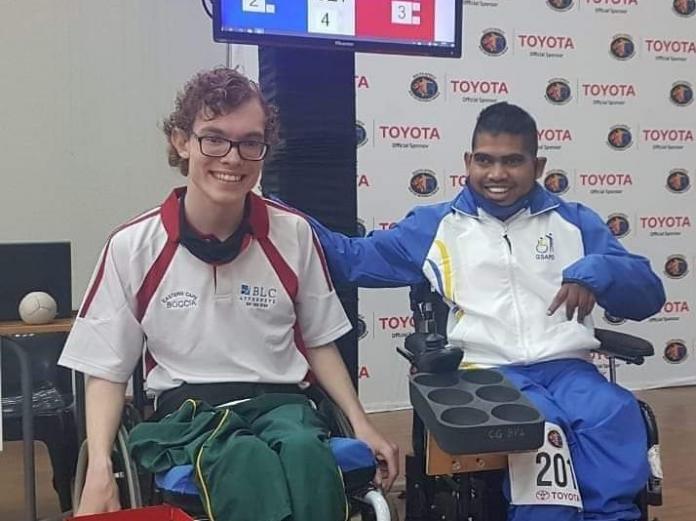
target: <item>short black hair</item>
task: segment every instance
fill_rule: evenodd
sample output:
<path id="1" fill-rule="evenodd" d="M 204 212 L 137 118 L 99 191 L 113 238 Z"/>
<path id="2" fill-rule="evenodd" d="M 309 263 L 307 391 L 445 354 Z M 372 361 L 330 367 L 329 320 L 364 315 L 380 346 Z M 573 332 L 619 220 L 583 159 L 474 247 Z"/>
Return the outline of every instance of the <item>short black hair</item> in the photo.
<path id="1" fill-rule="evenodd" d="M 538 134 L 536 122 L 530 114 L 518 106 L 504 102 L 500 102 L 489 106 L 480 112 L 474 130 L 472 138 L 472 151 L 475 150 L 476 141 L 478 134 L 487 133 L 495 136 L 504 133 L 521 136 L 524 138 L 525 146 L 532 157 L 536 157 L 538 150 Z"/>

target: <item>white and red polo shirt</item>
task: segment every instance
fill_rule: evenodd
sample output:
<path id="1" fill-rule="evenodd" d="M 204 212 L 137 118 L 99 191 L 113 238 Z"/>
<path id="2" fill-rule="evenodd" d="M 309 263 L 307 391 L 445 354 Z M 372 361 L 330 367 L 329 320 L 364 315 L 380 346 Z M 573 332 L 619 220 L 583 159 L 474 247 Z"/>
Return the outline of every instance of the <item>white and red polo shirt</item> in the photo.
<path id="1" fill-rule="evenodd" d="M 309 225 L 303 217 L 254 194 L 247 198 L 250 233 L 245 236 L 239 256 L 225 264 L 211 264 L 201 261 L 180 244 L 180 203 L 185 189 L 176 189 L 159 208 L 145 213 L 122 226 L 113 233 L 106 245 L 58 364 L 93 376 L 116 382 L 127 382 L 146 347 L 150 367 L 146 387 L 158 393 L 185 383 L 235 382 L 298 383 L 307 375 L 308 364 L 302 350 L 330 343 L 349 331 L 351 327 L 331 283 L 321 249 Z"/>

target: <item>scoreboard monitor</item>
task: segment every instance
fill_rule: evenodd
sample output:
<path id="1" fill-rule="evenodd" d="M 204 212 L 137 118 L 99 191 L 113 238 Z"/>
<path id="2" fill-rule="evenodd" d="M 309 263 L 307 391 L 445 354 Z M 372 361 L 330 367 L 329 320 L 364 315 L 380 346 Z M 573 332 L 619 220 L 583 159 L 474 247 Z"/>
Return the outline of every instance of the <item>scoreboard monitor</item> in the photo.
<path id="1" fill-rule="evenodd" d="M 213 0 L 213 30 L 215 42 L 308 47 L 378 53 L 452 57 L 461 57 L 462 27 L 462 0 Z"/>

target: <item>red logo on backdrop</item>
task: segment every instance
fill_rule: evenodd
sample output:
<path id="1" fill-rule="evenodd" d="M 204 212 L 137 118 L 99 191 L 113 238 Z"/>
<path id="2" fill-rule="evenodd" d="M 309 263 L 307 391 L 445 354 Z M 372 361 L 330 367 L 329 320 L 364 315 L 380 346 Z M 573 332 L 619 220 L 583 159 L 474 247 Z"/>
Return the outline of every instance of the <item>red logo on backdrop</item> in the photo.
<path id="1" fill-rule="evenodd" d="M 453 93 L 470 94 L 497 94 L 495 95 L 509 94 L 509 89 L 508 85 L 505 81 L 487 80 L 482 80 L 454 79 L 449 81 L 451 89 Z"/>
<path id="2" fill-rule="evenodd" d="M 583 94 L 587 97 L 618 98 L 636 97 L 636 90 L 634 84 L 615 84 L 593 83 L 583 83 L 581 86 L 583 90 Z"/>
<path id="3" fill-rule="evenodd" d="M 691 227 L 690 216 L 676 215 L 674 216 L 641 216 L 639 220 L 642 229 L 648 229 L 652 230 L 657 229 L 683 229 Z"/>
<path id="4" fill-rule="evenodd" d="M 681 143 L 694 142 L 694 137 L 692 129 L 642 129 L 642 135 L 643 139 L 648 142 L 662 142 Z"/>
<path id="5" fill-rule="evenodd" d="M 562 149 L 564 145 L 574 142 L 572 133 L 569 129 L 559 128 L 544 128 L 538 130 L 539 149 L 546 151 L 557 151 Z"/>
<path id="6" fill-rule="evenodd" d="M 438 127 L 424 126 L 394 125 L 378 125 L 379 134 L 382 138 L 395 140 L 402 139 L 419 140 L 432 141 L 441 139 L 440 133 Z"/>
<path id="7" fill-rule="evenodd" d="M 390 331 L 406 329 L 412 330 L 415 326 L 414 317 L 406 315 L 408 316 L 392 316 L 380 317 L 377 319 L 381 329 L 386 331 Z"/>
<path id="8" fill-rule="evenodd" d="M 573 141 L 572 132 L 568 129 L 539 129 L 538 132 L 538 137 L 539 141 L 554 142 L 568 142 Z"/>
<path id="9" fill-rule="evenodd" d="M 614 187 L 633 186 L 633 181 L 631 174 L 622 173 L 579 173 L 580 183 L 583 186 L 598 187 Z"/>
<path id="10" fill-rule="evenodd" d="M 455 188 L 462 188 L 466 186 L 466 182 L 467 174 L 450 174 L 448 177 L 450 181 L 450 187 Z"/>
<path id="11" fill-rule="evenodd" d="M 369 89 L 370 87 L 369 82 L 367 76 L 361 75 L 355 75 L 355 83 L 356 89 Z"/>
<path id="12" fill-rule="evenodd" d="M 648 319 L 648 322 L 678 322 L 685 316 L 690 314 L 690 307 L 687 301 L 683 300 L 673 300 L 671 301 L 667 301 L 659 314 Z"/>
<path id="13" fill-rule="evenodd" d="M 690 40 L 681 40 L 659 39 L 646 38 L 645 41 L 647 52 L 654 54 L 664 54 L 677 56 L 680 55 L 696 55 L 696 41 Z"/>
<path id="14" fill-rule="evenodd" d="M 368 366 L 361 366 L 359 369 L 358 375 L 358 379 L 361 380 L 365 378 L 369 379 L 371 377 L 370 374 Z"/>
<path id="15" fill-rule="evenodd" d="M 650 237 L 672 237 L 681 236 L 683 232 L 691 227 L 690 217 L 681 215 L 670 215 L 666 216 L 641 216 L 639 220 L 641 229 L 648 231 Z"/>
<path id="16" fill-rule="evenodd" d="M 619 7 L 638 6 L 638 0 L 585 0 L 586 4 L 592 5 L 600 7 L 602 6 L 613 7 Z M 602 10 L 603 13 L 606 10 Z"/>
<path id="17" fill-rule="evenodd" d="M 521 48 L 527 48 L 549 50 L 574 50 L 575 46 L 573 38 L 568 36 L 556 35 L 519 34 L 518 37 Z"/>
<path id="18" fill-rule="evenodd" d="M 392 339 L 400 338 L 404 338 L 410 334 L 415 328 L 415 324 L 413 316 L 405 315 L 407 316 L 396 316 L 380 317 L 377 319 L 379 324 L 380 329 L 389 333 Z"/>
<path id="19" fill-rule="evenodd" d="M 690 307 L 687 301 L 668 301 L 663 305 L 662 313 L 669 314 L 688 314 L 690 311 Z"/>

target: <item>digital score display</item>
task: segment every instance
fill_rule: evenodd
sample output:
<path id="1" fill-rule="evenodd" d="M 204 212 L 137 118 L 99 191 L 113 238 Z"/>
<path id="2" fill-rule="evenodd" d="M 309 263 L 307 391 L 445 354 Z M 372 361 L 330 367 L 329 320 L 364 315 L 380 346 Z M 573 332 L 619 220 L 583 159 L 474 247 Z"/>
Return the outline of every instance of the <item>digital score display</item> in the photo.
<path id="1" fill-rule="evenodd" d="M 214 26 L 214 40 L 220 42 L 265 45 L 279 45 L 343 49 L 359 52 L 366 52 L 461 57 L 462 23 L 462 0 L 213 0 Z"/>

